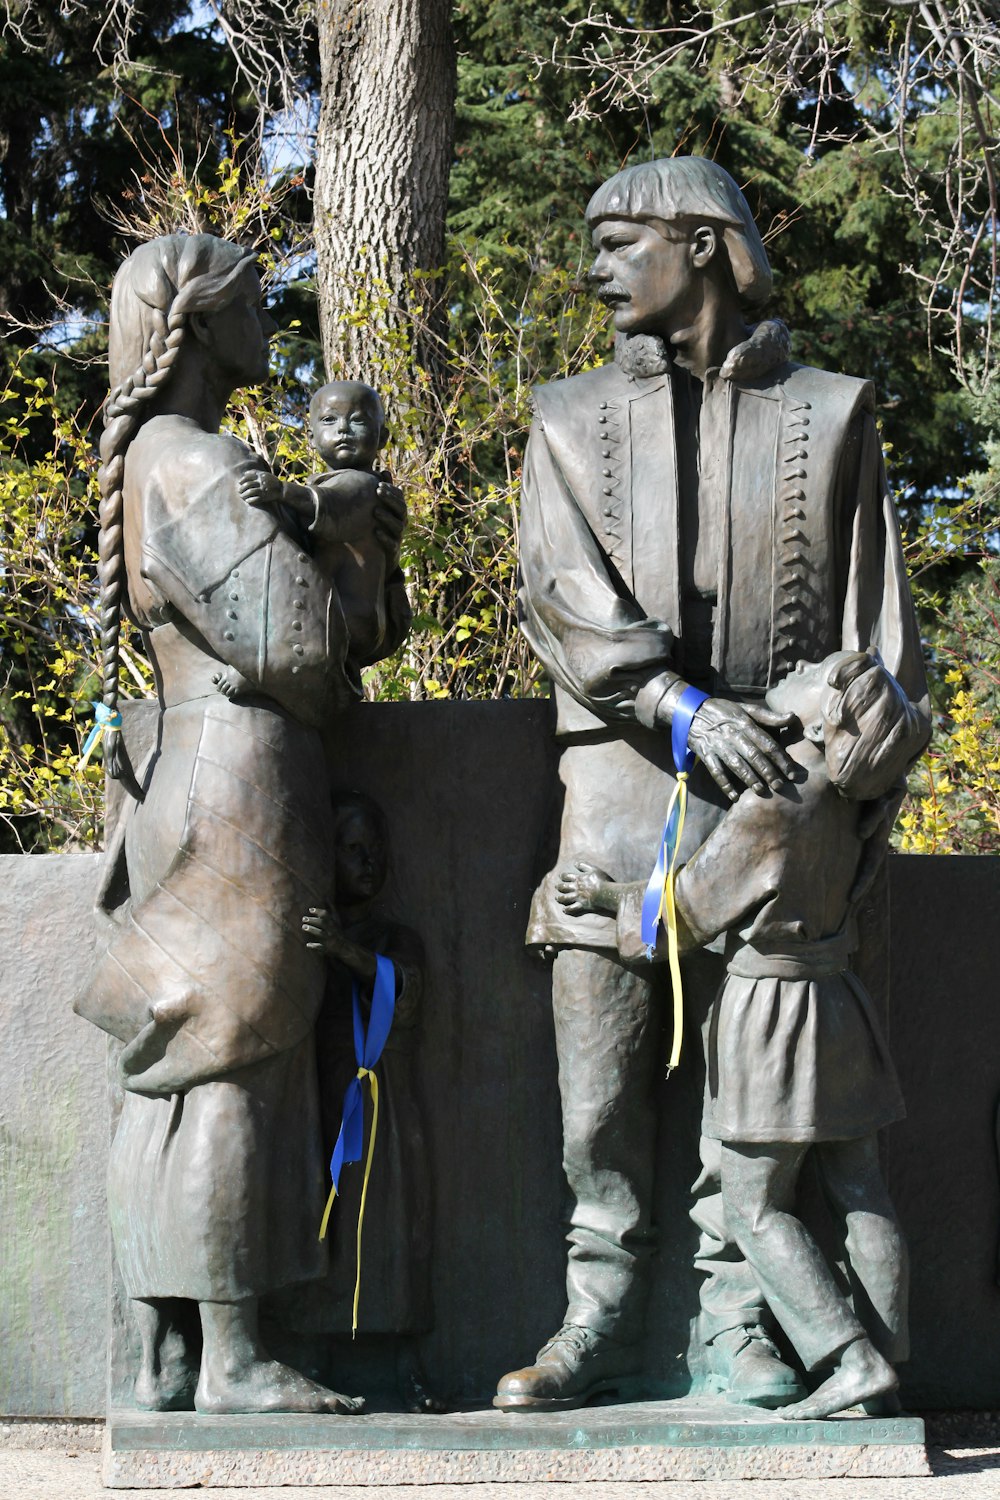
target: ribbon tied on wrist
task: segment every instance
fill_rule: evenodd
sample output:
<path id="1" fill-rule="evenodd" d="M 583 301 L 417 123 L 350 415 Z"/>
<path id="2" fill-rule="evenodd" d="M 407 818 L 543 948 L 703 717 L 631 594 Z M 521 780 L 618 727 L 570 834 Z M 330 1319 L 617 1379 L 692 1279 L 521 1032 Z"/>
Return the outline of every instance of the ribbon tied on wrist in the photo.
<path id="1" fill-rule="evenodd" d="M 667 1077 L 678 1066 L 683 1038 L 683 997 L 680 968 L 674 888 L 676 868 L 686 815 L 688 779 L 697 757 L 689 742 L 692 719 L 710 695 L 688 685 L 677 702 L 672 721 L 671 745 L 676 774 L 676 784 L 669 803 L 656 861 L 643 898 L 641 914 L 641 937 L 650 961 L 654 957 L 661 928 L 665 931 L 673 997 L 673 1041 L 667 1068 Z"/>

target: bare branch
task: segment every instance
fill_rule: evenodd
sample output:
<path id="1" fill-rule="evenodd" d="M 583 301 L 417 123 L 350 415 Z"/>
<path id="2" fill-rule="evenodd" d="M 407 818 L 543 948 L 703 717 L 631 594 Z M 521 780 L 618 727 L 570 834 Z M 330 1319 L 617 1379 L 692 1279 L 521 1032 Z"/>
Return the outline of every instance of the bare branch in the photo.
<path id="1" fill-rule="evenodd" d="M 581 88 L 570 118 L 591 118 L 608 111 L 646 109 L 655 100 L 659 75 L 671 68 L 715 72 L 722 112 L 734 112 L 752 95 L 769 98 L 772 116 L 788 100 L 812 106 L 806 154 L 864 141 L 891 152 L 900 164 L 901 190 L 940 260 L 934 276 L 915 271 L 922 287 L 930 342 L 934 323 L 949 320 L 952 355 L 961 380 L 983 390 L 995 366 L 994 337 L 1000 294 L 1000 212 L 996 167 L 1000 82 L 1000 5 L 997 0 L 882 0 L 867 16 L 879 49 L 868 58 L 861 54 L 856 33 L 856 6 L 844 0 L 772 0 L 767 4 L 720 15 L 721 6 L 707 2 L 688 10 L 686 19 L 659 27 L 637 28 L 593 9 L 585 19 L 569 23 L 548 58 L 535 58 L 537 67 L 555 66 L 579 75 Z M 934 164 L 917 138 L 920 124 L 934 118 L 946 143 Z M 829 126 L 826 106 L 837 99 L 854 105 L 852 125 Z"/>

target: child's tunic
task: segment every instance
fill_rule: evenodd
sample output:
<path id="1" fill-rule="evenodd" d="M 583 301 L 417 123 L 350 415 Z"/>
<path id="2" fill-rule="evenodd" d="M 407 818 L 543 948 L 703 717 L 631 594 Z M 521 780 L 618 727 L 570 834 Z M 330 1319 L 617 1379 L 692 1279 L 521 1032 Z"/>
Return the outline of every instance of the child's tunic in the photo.
<path id="1" fill-rule="evenodd" d="M 788 748 L 804 777 L 764 797 L 747 790 L 677 876 L 676 900 L 686 946 L 703 945 L 726 932 L 727 975 L 708 1020 L 704 1134 L 718 1139 L 743 1142 L 844 1140 L 866 1135 L 905 1115 L 898 1079 L 872 1001 L 848 964 L 856 941 L 850 899 L 864 846 L 857 831 L 864 804 L 844 799 L 830 783 L 821 749 L 806 741 Z"/>

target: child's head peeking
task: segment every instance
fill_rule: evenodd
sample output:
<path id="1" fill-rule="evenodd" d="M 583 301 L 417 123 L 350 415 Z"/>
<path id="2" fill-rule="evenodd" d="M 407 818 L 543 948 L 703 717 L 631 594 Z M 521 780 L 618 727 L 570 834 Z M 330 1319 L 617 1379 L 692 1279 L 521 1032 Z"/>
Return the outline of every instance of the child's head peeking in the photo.
<path id="1" fill-rule="evenodd" d="M 313 396 L 309 408 L 311 432 L 315 449 L 330 469 L 371 469 L 378 454 L 388 437 L 381 400 L 377 392 L 363 383 L 351 381 L 333 381 L 322 386 Z"/>
<path id="2" fill-rule="evenodd" d="M 847 798 L 866 801 L 883 795 L 898 783 L 922 748 L 925 736 L 918 714 L 897 682 L 874 654 L 856 651 L 839 651 L 816 664 L 799 661 L 794 671 L 767 691 L 765 702 L 776 712 L 795 714 L 806 738 L 823 747 L 831 783 Z"/>
<path id="3" fill-rule="evenodd" d="M 388 870 L 388 823 L 382 811 L 375 801 L 361 792 L 351 791 L 338 794 L 333 801 L 334 823 L 335 900 L 338 907 L 360 905 L 374 899 L 384 886 Z"/>

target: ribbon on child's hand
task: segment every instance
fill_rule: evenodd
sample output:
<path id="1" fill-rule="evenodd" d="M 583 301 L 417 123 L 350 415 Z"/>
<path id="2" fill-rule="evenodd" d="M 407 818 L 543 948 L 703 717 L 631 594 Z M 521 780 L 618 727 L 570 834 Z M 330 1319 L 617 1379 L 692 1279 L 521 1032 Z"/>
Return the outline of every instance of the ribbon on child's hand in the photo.
<path id="1" fill-rule="evenodd" d="M 83 746 L 78 764 L 78 771 L 85 768 L 98 741 L 109 730 L 119 730 L 122 726 L 122 717 L 119 710 L 110 708 L 102 702 L 91 702 L 95 715 L 95 722 L 88 734 Z"/>
<path id="2" fill-rule="evenodd" d="M 680 968 L 674 888 L 676 866 L 682 839 L 687 803 L 687 783 L 697 755 L 689 746 L 689 733 L 693 717 L 709 695 L 689 685 L 681 695 L 673 715 L 671 744 L 677 779 L 668 807 L 656 862 L 643 898 L 641 917 L 641 935 L 649 958 L 653 959 L 661 926 L 665 929 L 673 998 L 673 1043 L 667 1069 L 667 1076 L 678 1066 L 683 1038 L 683 997 Z"/>
<path id="3" fill-rule="evenodd" d="M 373 1110 L 371 1131 L 365 1164 L 357 1227 L 356 1276 L 353 1304 L 352 1337 L 357 1331 L 361 1275 L 362 1230 L 379 1118 L 378 1082 L 374 1069 L 380 1058 L 392 1026 L 395 1007 L 395 970 L 391 959 L 376 953 L 376 971 L 367 1030 L 362 1016 L 359 990 L 356 980 L 352 986 L 352 1000 L 354 1043 L 357 1072 L 345 1091 L 341 1125 L 330 1162 L 332 1184 L 320 1226 L 319 1239 L 325 1238 L 334 1201 L 338 1194 L 341 1171 L 344 1165 L 361 1160 L 364 1146 L 364 1081 L 368 1083 Z"/>

